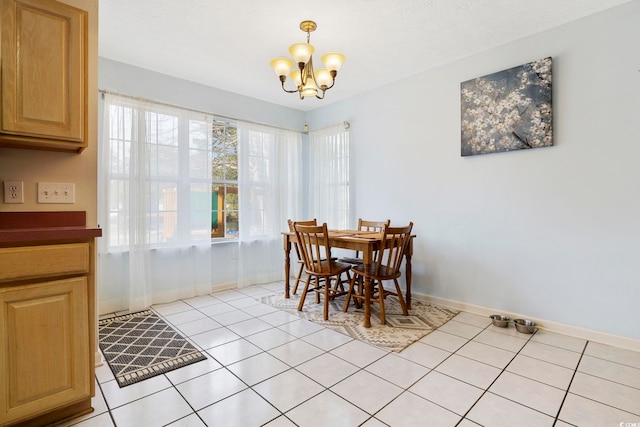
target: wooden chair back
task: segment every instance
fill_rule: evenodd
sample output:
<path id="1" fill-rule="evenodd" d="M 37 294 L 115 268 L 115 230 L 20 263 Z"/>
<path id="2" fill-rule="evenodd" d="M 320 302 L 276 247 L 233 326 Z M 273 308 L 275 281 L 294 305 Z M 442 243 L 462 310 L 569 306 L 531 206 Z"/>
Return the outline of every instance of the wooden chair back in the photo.
<path id="1" fill-rule="evenodd" d="M 384 228 L 390 225 L 390 220 L 388 219 L 385 221 L 376 221 L 364 220 L 361 218 L 359 218 L 358 223 L 358 230 L 360 231 L 383 232 Z M 356 259 L 360 256 L 359 251 L 355 251 L 355 257 Z"/>
<path id="2" fill-rule="evenodd" d="M 305 225 L 295 222 L 294 227 L 295 232 L 301 254 L 304 261 L 305 267 L 308 272 L 316 274 L 328 273 L 328 264 L 322 261 L 331 260 L 331 251 L 326 223 L 320 226 L 316 225 Z"/>
<path id="3" fill-rule="evenodd" d="M 331 256 L 331 249 L 326 222 L 322 226 L 312 225 L 305 225 L 295 222 L 294 227 L 298 244 L 304 261 L 305 271 L 308 275 L 302 295 L 298 304 L 298 311 L 302 310 L 308 291 L 316 291 L 316 303 L 320 303 L 320 292 L 324 293 L 324 319 L 328 321 L 329 313 L 329 300 L 347 293 L 344 286 L 345 281 L 341 279 L 342 273 L 347 273 L 347 280 L 349 279 L 348 272 L 351 268 L 350 264 L 334 261 Z M 310 288 L 312 280 L 316 287 Z"/>
<path id="4" fill-rule="evenodd" d="M 358 230 L 362 231 L 366 231 L 379 232 L 383 231 L 385 227 L 390 225 L 390 220 L 382 221 L 374 221 L 364 220 L 361 218 L 359 218 L 358 223 Z"/>
<path id="5" fill-rule="evenodd" d="M 307 225 L 316 226 L 317 224 L 317 219 L 314 218 L 314 219 L 306 221 L 296 221 L 295 223 L 299 224 L 300 225 Z M 301 262 L 304 262 L 297 242 L 293 242 L 294 249 L 297 257 Z M 288 219 L 288 224 L 290 233 L 291 232 L 295 232 L 294 223 L 291 219 Z"/>
<path id="6" fill-rule="evenodd" d="M 411 221 L 408 226 L 402 227 L 395 227 L 385 226 L 383 232 L 380 249 L 377 253 L 374 264 L 376 268 L 374 277 L 380 278 L 387 277 L 385 278 L 400 277 L 400 267 L 404 257 L 405 252 L 409 246 L 413 224 Z"/>

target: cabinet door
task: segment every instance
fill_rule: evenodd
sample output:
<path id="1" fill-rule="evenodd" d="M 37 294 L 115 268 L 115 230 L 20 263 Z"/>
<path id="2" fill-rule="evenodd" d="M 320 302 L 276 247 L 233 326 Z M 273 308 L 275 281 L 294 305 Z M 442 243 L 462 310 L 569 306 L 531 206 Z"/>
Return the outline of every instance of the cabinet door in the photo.
<path id="1" fill-rule="evenodd" d="M 80 400 L 90 397 L 90 367 L 87 294 L 87 277 L 73 278 L 29 285 L 0 288 L 0 346 L 0 419 L 9 423 L 44 413 Z"/>
<path id="2" fill-rule="evenodd" d="M 60 140 L 72 143 L 70 149 L 77 151 L 86 144 L 85 130 L 86 124 L 85 96 L 86 88 L 86 53 L 87 21 L 86 12 L 56 1 L 28 0 L 2 0 L 1 26 L 2 72 L 2 133 L 30 138 L 42 138 L 53 140 L 52 145 L 60 147 Z"/>

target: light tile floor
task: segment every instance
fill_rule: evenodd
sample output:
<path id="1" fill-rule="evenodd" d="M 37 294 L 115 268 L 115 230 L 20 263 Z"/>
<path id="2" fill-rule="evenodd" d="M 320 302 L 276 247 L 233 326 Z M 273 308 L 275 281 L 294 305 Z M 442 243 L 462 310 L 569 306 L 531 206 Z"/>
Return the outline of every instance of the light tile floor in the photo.
<path id="1" fill-rule="evenodd" d="M 369 345 L 259 302 L 256 298 L 282 291 L 282 283 L 221 292 L 152 308 L 208 354 L 207 360 L 119 389 L 107 364 L 97 368 L 94 413 L 62 424 L 82 426 L 270 426 L 455 426 L 466 427 L 479 426 L 611 426 L 640 427 L 640 353 L 540 330 L 532 335 L 519 334 L 514 328 L 496 328 L 488 318 L 464 312 L 400 353 L 393 353 Z"/>

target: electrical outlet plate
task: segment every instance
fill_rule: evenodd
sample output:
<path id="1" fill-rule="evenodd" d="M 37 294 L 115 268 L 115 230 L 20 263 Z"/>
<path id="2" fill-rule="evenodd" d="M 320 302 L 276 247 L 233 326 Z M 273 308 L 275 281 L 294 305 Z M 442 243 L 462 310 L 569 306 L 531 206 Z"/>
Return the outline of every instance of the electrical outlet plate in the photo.
<path id="1" fill-rule="evenodd" d="M 24 188 L 23 181 L 4 181 L 4 203 L 24 203 Z"/>
<path id="2" fill-rule="evenodd" d="M 54 183 L 38 182 L 38 203 L 75 203 L 75 183 Z"/>

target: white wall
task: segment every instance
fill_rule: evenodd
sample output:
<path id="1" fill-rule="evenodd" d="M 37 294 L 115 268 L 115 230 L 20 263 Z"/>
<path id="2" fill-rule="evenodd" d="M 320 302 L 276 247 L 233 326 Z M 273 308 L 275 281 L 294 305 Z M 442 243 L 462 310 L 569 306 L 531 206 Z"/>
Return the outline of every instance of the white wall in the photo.
<path id="1" fill-rule="evenodd" d="M 347 119 L 351 124 L 352 181 L 357 217 L 390 218 L 397 224 L 414 221 L 415 240 L 413 286 L 417 292 L 640 340 L 640 167 L 637 163 L 640 156 L 640 0 L 398 82 L 360 96 L 311 111 L 307 116 L 312 130 Z M 461 158 L 460 153 L 460 82 L 549 56 L 553 57 L 553 87 L 554 147 Z"/>

